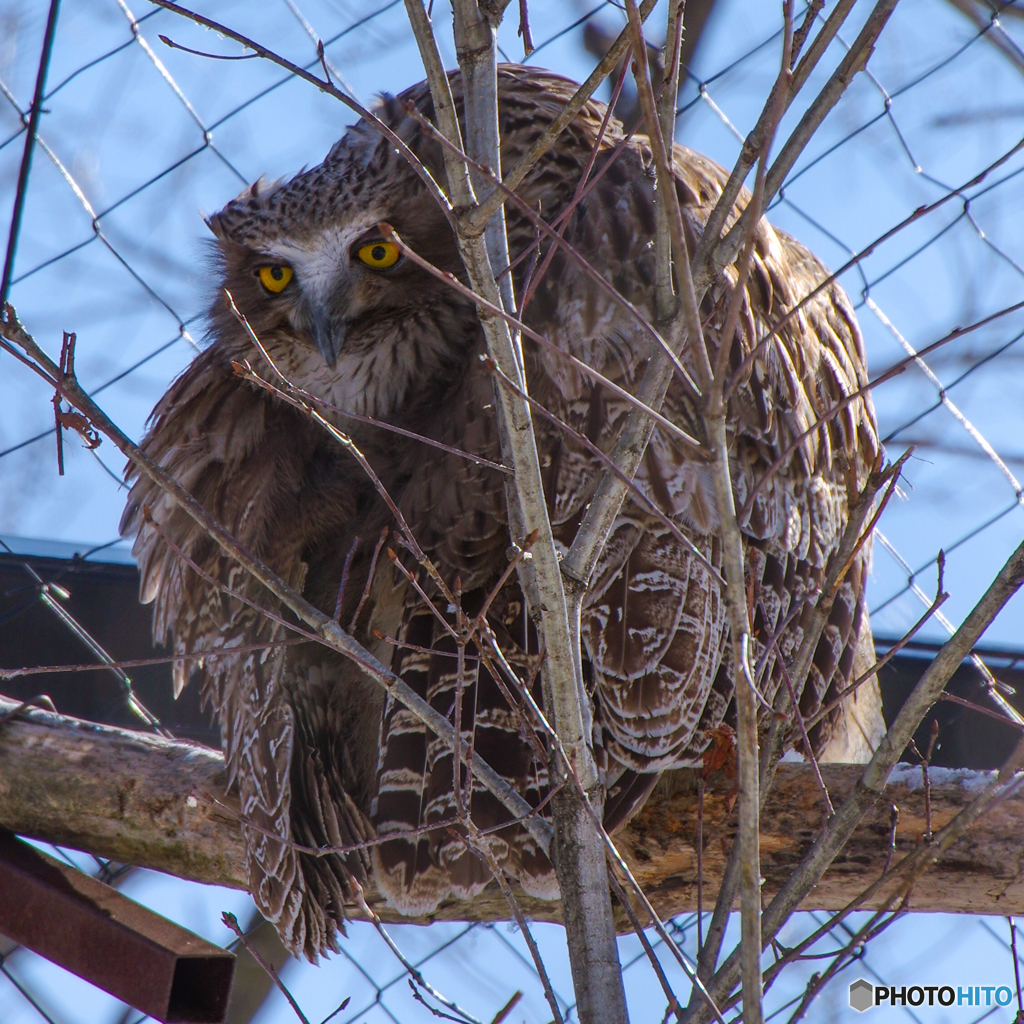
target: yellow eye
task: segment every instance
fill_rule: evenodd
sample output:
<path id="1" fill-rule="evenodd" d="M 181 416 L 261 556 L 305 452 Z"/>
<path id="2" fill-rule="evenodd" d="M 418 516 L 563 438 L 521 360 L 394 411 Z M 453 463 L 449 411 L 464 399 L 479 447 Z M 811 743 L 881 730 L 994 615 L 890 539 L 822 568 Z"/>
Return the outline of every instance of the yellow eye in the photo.
<path id="1" fill-rule="evenodd" d="M 280 293 L 287 285 L 293 276 L 293 272 L 290 267 L 278 265 L 260 267 L 258 275 L 263 286 L 272 293 Z"/>
<path id="2" fill-rule="evenodd" d="M 379 241 L 362 246 L 357 253 L 360 260 L 366 265 L 374 269 L 386 269 L 395 265 L 398 261 L 401 254 L 397 245 L 390 242 Z"/>

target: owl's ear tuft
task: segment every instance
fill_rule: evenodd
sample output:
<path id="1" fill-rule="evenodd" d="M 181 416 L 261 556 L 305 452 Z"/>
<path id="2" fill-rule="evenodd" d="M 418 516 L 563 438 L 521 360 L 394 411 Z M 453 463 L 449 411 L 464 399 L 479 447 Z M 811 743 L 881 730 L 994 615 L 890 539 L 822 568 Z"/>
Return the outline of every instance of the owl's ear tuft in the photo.
<path id="1" fill-rule="evenodd" d="M 399 119 L 404 114 L 401 101 L 392 94 L 387 92 L 380 92 L 379 97 L 378 116 L 387 123 L 391 123 Z"/>
<path id="2" fill-rule="evenodd" d="M 224 239 L 226 235 L 221 219 L 221 213 L 209 215 L 201 214 L 203 220 L 207 227 L 214 236 L 219 239 Z"/>
<path id="3" fill-rule="evenodd" d="M 385 92 L 381 92 L 375 112 L 402 140 L 411 145 L 415 137 L 420 131 L 420 124 L 406 112 L 410 104 L 418 108 L 422 114 L 430 119 L 433 115 L 432 104 L 429 110 L 424 109 L 424 99 L 429 100 L 429 91 L 426 96 L 412 97 L 406 94 L 400 98 Z"/>
<path id="4" fill-rule="evenodd" d="M 265 176 L 262 175 L 250 185 L 243 188 L 233 202 L 245 202 L 246 200 L 258 198 L 262 192 L 266 192 L 266 185 Z"/>
<path id="5" fill-rule="evenodd" d="M 265 175 L 261 175 L 257 180 L 243 189 L 230 205 L 247 203 L 256 200 L 266 201 L 272 195 L 286 184 L 286 178 L 268 179 Z M 301 170 L 296 177 L 302 174 Z"/>
<path id="6" fill-rule="evenodd" d="M 265 175 L 261 175 L 258 179 L 251 184 L 248 188 L 243 190 L 235 201 L 240 201 L 248 199 L 255 199 L 266 196 L 275 191 L 283 184 L 283 179 L 268 180 Z"/>

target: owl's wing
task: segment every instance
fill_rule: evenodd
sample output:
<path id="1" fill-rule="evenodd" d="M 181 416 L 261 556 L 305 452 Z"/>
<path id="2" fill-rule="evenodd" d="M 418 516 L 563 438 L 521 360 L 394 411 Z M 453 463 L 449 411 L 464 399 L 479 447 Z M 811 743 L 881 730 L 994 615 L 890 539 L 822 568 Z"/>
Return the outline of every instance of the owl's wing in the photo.
<path id="1" fill-rule="evenodd" d="M 779 329 L 774 340 L 738 381 L 730 404 L 735 441 L 733 476 L 737 507 L 747 512 L 740 525 L 745 537 L 748 583 L 753 621 L 753 657 L 761 667 L 760 689 L 770 703 L 784 681 L 782 663 L 791 661 L 801 643 L 821 586 L 832 565 L 849 518 L 850 509 L 876 465 L 881 450 L 870 393 L 855 397 L 834 417 L 832 411 L 868 383 L 864 345 L 850 302 L 838 283 L 825 284 L 829 272 L 802 244 L 762 220 L 757 233 L 751 278 L 742 300 L 744 327 L 735 345 L 734 373 L 746 353 L 808 295 L 822 289 Z M 849 568 L 812 656 L 810 672 L 798 702 L 803 716 L 812 716 L 851 679 L 856 650 L 871 641 L 865 599 L 871 547 L 869 537 Z M 877 739 L 881 718 L 875 680 L 810 731 L 812 744 L 820 753 L 837 729 L 854 728 Z M 723 327 L 725 295 L 730 283 L 721 284 L 711 329 Z M 850 749 L 867 749 L 863 738 Z"/>
<path id="2" fill-rule="evenodd" d="M 121 524 L 122 534 L 136 534 L 133 550 L 140 568 L 142 601 L 153 602 L 153 639 L 172 639 L 174 653 L 196 656 L 174 664 L 175 694 L 180 693 L 192 672 L 201 672 L 203 698 L 218 714 L 229 780 L 238 787 L 243 812 L 251 891 L 262 913 L 277 926 L 288 947 L 312 957 L 334 945 L 334 929 L 344 925 L 343 896 L 348 893 L 351 873 L 365 878 L 364 856 L 312 858 L 298 854 L 291 844 L 342 846 L 367 839 L 368 822 L 346 792 L 338 763 L 324 756 L 331 749 L 325 683 L 317 669 L 278 644 L 292 634 L 270 616 L 282 614 L 280 604 L 231 558 L 165 493 L 131 469 L 129 479 L 135 478 Z M 300 593 L 307 573 L 302 551 L 311 540 L 301 510 L 311 500 L 309 467 L 323 449 L 316 428 L 285 407 L 238 380 L 223 349 L 216 344 L 196 358 L 157 405 L 142 449 L 185 488 L 252 553 L 263 560 Z M 239 596 L 232 596 L 203 581 L 171 544 L 213 579 Z M 351 499 L 339 494 L 333 526 L 352 514 Z M 144 507 L 160 529 L 145 521 Z"/>
<path id="3" fill-rule="evenodd" d="M 700 312 L 713 355 L 723 343 L 730 347 L 730 371 L 737 376 L 728 406 L 731 473 L 743 537 L 752 620 L 753 658 L 759 669 L 758 686 L 769 705 L 784 682 L 783 671 L 800 646 L 822 583 L 836 555 L 853 504 L 875 466 L 880 448 L 870 395 L 857 396 L 835 417 L 830 411 L 868 383 L 863 342 L 850 303 L 838 283 L 825 284 L 829 273 L 804 246 L 762 219 L 755 233 L 750 275 L 740 298 L 739 326 L 733 338 L 722 336 L 736 281 L 735 267 L 727 268 L 711 287 Z M 851 565 L 812 656 L 810 675 L 798 700 L 802 714 L 810 717 L 850 679 L 856 647 L 870 633 L 864 601 L 870 539 Z M 677 145 L 675 152 L 678 193 L 696 236 L 724 184 L 724 172 L 705 158 Z M 656 430 L 642 474 L 650 493 L 684 494 L 678 479 L 685 469 L 684 452 L 660 430 Z M 680 387 L 673 383 L 664 410 L 679 422 L 687 422 L 689 407 Z M 682 763 L 694 763 L 716 722 L 706 717 Z M 828 741 L 839 710 L 811 731 L 811 741 L 819 752 Z M 775 330 L 774 338 L 744 368 L 740 366 L 756 344 Z M 715 683 L 715 691 L 732 693 L 727 663 Z M 797 314 L 786 319 L 787 313 L 818 289 Z M 696 527 L 692 506 L 689 511 L 676 508 Z"/>
<path id="4" fill-rule="evenodd" d="M 794 654 L 847 521 L 850 502 L 863 486 L 880 450 L 870 397 L 858 397 L 837 416 L 815 428 L 818 417 L 868 382 L 862 341 L 846 294 L 833 282 L 788 321 L 739 378 L 729 408 L 730 457 L 737 507 L 741 509 L 753 614 L 754 657 L 762 657 L 760 686 L 769 703 L 783 682 L 781 662 Z M 719 569 L 718 520 L 709 473 L 674 437 L 658 427 L 635 479 L 706 559 L 699 558 L 635 500 L 627 499 L 595 571 L 583 608 L 583 634 L 593 671 L 596 703 L 610 755 L 628 772 L 614 785 L 645 798 L 647 792 L 630 774 L 699 763 L 713 731 L 727 716 L 732 693 L 720 577 L 707 566 Z M 653 171 L 644 139 L 610 166 L 566 228 L 566 238 L 634 305 L 653 318 Z M 557 253 L 528 313 L 532 327 L 625 386 L 636 385 L 652 345 L 630 318 L 569 260 Z M 757 229 L 751 274 L 742 295 L 736 337 L 721 339 L 737 273 L 730 267 L 712 284 L 700 313 L 713 356 L 722 343 L 729 344 L 733 373 L 760 338 L 828 275 L 806 248 L 762 220 Z M 811 715 L 850 678 L 855 647 L 868 629 L 863 597 L 869 547 L 864 546 L 847 576 L 812 660 L 811 676 L 799 700 L 804 715 Z M 530 391 L 565 422 L 608 452 L 629 409 L 551 354 L 541 351 L 533 359 Z M 547 489 L 555 529 L 567 545 L 604 468 L 575 441 L 539 426 L 540 448 L 548 463 Z M 677 145 L 675 152 L 677 187 L 691 250 L 724 185 L 725 173 L 712 162 Z M 674 380 L 662 411 L 691 434 L 699 437 L 699 418 L 685 390 Z M 818 750 L 829 740 L 834 717 L 820 723 L 811 736 Z M 620 819 L 630 812 L 623 804 L 613 812 Z M 681 354 L 693 371 L 692 352 Z M 741 196 L 733 220 L 749 197 Z"/>

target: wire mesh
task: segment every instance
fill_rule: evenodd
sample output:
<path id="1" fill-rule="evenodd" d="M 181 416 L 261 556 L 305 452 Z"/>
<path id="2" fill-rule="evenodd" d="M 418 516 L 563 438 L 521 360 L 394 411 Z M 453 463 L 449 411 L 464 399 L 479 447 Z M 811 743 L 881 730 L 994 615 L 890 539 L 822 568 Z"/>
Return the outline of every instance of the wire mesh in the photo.
<path id="1" fill-rule="evenodd" d="M 767 215 L 834 266 L 851 265 L 841 278 L 858 311 L 874 375 L 910 356 L 907 370 L 875 390 L 875 402 L 890 457 L 916 444 L 905 491 L 881 521 L 869 597 L 876 634 L 899 637 L 930 602 L 938 551 L 945 552 L 946 616 L 936 615 L 925 632 L 938 637 L 961 620 L 1020 537 L 1024 455 L 1020 397 L 1024 278 L 1022 126 L 1024 122 L 1024 6 L 968 0 L 903 0 L 872 58 L 789 175 Z M 201 346 L 203 310 L 210 297 L 198 210 L 212 211 L 263 173 L 275 178 L 321 158 L 351 118 L 335 101 L 172 14 L 117 0 L 93 0 L 61 10 L 10 293 L 22 319 L 51 351 L 64 330 L 78 332 L 79 376 L 128 434 L 139 437 L 151 405 Z M 113 542 L 123 497 L 119 468 L 105 451 L 66 447 L 67 476 L 56 477 L 49 395 L 14 361 L 0 356 L 0 533 L 87 541 L 98 548 Z M 365 102 L 377 91 L 397 92 L 420 77 L 418 57 L 399 0 L 367 8 L 335 0 L 301 5 L 284 0 L 276 5 L 219 4 L 210 13 L 313 69 L 320 37 L 334 78 Z M 677 139 L 730 167 L 776 76 L 782 19 L 774 4 L 719 0 L 680 92 Z M 812 1020 L 851 1017 L 844 980 L 861 975 L 874 983 L 1005 984 L 1014 974 L 1005 921 L 905 917 L 860 950 L 810 1011 Z M 521 937 L 507 925 L 439 925 L 390 928 L 409 959 L 439 988 L 482 1020 L 491 1020 L 518 990 L 524 994 L 507 1019 L 547 1020 L 540 983 Z M 407 975 L 369 925 L 355 923 L 340 955 L 318 969 L 292 960 L 282 976 L 311 1021 L 411 1021 L 432 1016 L 410 991 Z M 0 1020 L 140 1024 L 138 1016 L 22 950 L 0 950 Z M 46 12 L 42 4 L 12 2 L 0 14 L 0 190 L 7 210 L 13 201 Z M 619 4 L 534 5 L 532 61 L 582 80 L 592 64 L 580 42 L 588 21 L 619 30 Z M 230 938 L 215 917 L 232 906 L 245 919 L 242 897 L 139 871 L 118 878 L 143 902 L 226 946 Z M 635 937 L 620 941 L 629 1003 L 637 1019 L 659 1019 L 665 1001 Z M 819 962 L 798 962 L 768 994 L 768 1019 L 789 1019 Z M 572 987 L 560 929 L 537 925 L 559 1004 L 572 1016 Z M 1024 605 L 1017 597 L 996 621 L 989 638 L 1010 648 L 1019 643 Z M 950 1010 L 893 1008 L 913 1020 L 984 1020 L 999 1010 L 957 1006 Z M 814 953 L 845 948 L 858 928 L 856 916 L 819 941 Z M 815 913 L 796 917 L 779 939 L 790 946 L 827 919 Z M 821 66 L 832 68 L 868 11 L 862 3 Z M 254 1019 L 270 1022 L 292 1017 L 281 993 L 271 991 Z M 510 17 L 499 34 L 502 56 L 517 60 L 523 49 Z M 687 914 L 671 923 L 682 945 L 694 952 L 695 917 Z M 690 989 L 671 956 L 661 964 L 682 999 Z M 164 46 L 160 36 L 229 59 L 212 61 Z M 955 329 L 987 322 L 923 357 L 918 354 Z M 434 14 L 445 60 L 455 59 L 439 4 Z M 798 103 L 780 127 L 783 139 L 803 112 Z M 56 599 L 53 629 L 71 628 Z M 812 97 L 825 79 L 819 70 L 804 92 Z"/>

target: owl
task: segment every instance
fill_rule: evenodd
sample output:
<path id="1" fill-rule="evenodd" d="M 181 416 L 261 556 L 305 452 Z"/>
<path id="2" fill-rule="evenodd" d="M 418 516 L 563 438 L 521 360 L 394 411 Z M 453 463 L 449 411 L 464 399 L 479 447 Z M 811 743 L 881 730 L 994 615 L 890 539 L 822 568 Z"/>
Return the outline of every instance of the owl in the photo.
<path id="1" fill-rule="evenodd" d="M 142 446 L 254 554 L 345 628 L 453 723 L 459 711 L 464 749 L 487 762 L 537 808 L 548 794 L 548 747 L 526 693 L 543 703 L 537 636 L 509 556 L 525 538 L 510 536 L 493 378 L 475 305 L 422 269 L 382 234 L 382 221 L 436 268 L 466 282 L 451 226 L 406 159 L 365 120 L 350 128 L 320 165 L 285 182 L 257 182 L 207 221 L 216 241 L 208 345 L 157 403 Z M 144 602 L 153 602 L 153 637 L 185 657 L 175 668 L 176 693 L 194 678 L 219 721 L 229 776 L 241 799 L 251 892 L 290 949 L 313 959 L 336 946 L 357 887 L 371 882 L 402 914 L 427 915 L 443 900 L 473 897 L 491 876 L 460 834 L 456 785 L 501 868 L 533 896 L 558 896 L 552 865 L 519 821 L 456 766 L 452 750 L 340 655 L 294 634 L 288 613 L 163 493 L 132 470 L 122 532 L 134 536 Z M 743 359 L 771 325 L 826 279 L 827 272 L 806 247 L 761 219 L 734 336 L 722 336 L 738 273 L 730 266 L 711 284 L 700 310 L 712 358 L 723 343 L 738 379 L 729 399 L 730 464 L 743 537 L 758 687 L 769 706 L 800 641 L 855 499 L 877 461 L 879 444 L 870 397 L 857 397 L 836 417 L 814 425 L 835 403 L 868 383 L 862 339 L 848 299 L 836 283 L 825 285 L 746 366 Z M 597 758 L 607 791 L 605 825 L 614 830 L 641 806 L 664 769 L 698 765 L 716 729 L 734 716 L 718 517 L 708 465 L 661 427 L 655 433 L 634 481 L 652 504 L 627 498 L 602 551 L 581 610 L 582 659 Z M 560 248 L 517 314 L 553 348 L 525 344 L 525 374 L 531 396 L 554 416 L 533 422 L 550 518 L 559 550 L 568 550 L 605 467 L 579 437 L 610 453 L 631 409 L 619 393 L 564 358 L 572 355 L 626 392 L 635 389 L 656 346 L 642 320 L 654 321 L 656 179 L 649 142 L 611 120 L 602 136 L 603 105 L 589 101 L 518 188 L 523 202 L 552 224 L 567 210 L 596 148 L 589 189 L 565 222 L 564 239 L 643 316 L 639 318 Z M 849 570 L 816 650 L 799 708 L 811 716 L 873 660 L 864 591 L 869 552 L 863 548 Z M 503 64 L 498 73 L 502 164 L 515 165 L 576 90 L 570 81 L 534 68 Z M 862 759 L 879 739 L 879 705 L 874 680 L 812 729 L 811 741 L 823 757 Z M 714 162 L 676 144 L 675 181 L 691 252 L 728 176 Z M 443 183 L 443 153 L 412 111 L 433 119 L 430 91 L 423 83 L 381 103 L 378 114 Z M 514 290 L 520 296 L 550 244 L 516 206 L 506 205 Z M 342 444 L 305 413 L 235 373 L 246 360 L 259 376 L 303 389 L 351 444 Z M 701 410 L 678 379 L 668 388 L 664 416 L 700 440 Z M 411 536 L 477 628 L 459 658 L 456 609 L 425 571 Z M 247 319 L 260 347 L 224 303 L 224 289 Z M 373 468 L 379 487 L 353 457 L 353 444 Z M 461 85 L 456 72 L 450 80 L 461 117 Z"/>

